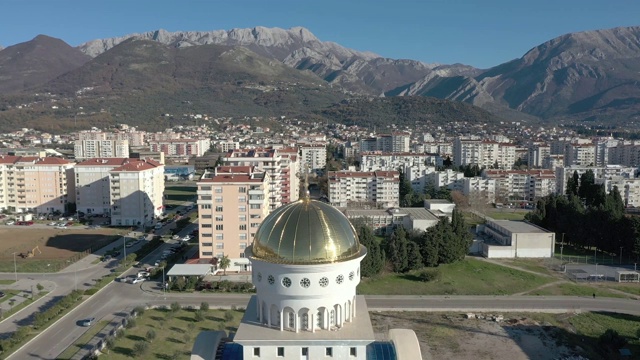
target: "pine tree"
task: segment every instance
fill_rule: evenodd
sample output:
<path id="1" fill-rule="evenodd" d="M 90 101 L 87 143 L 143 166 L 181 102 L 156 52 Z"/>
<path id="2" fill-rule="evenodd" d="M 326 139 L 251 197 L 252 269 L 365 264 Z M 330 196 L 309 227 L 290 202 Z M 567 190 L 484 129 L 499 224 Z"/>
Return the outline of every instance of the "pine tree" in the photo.
<path id="1" fill-rule="evenodd" d="M 399 225 L 394 231 L 388 238 L 388 245 L 387 254 L 395 272 L 399 273 L 403 273 L 408 271 L 408 267 L 407 244 L 406 234 L 403 227 Z"/>
<path id="2" fill-rule="evenodd" d="M 424 265 L 430 267 L 435 267 L 438 265 L 439 253 L 439 235 L 437 230 L 435 227 L 431 227 L 424 232 L 420 240 L 420 250 Z"/>
<path id="3" fill-rule="evenodd" d="M 374 237 L 371 228 L 362 222 L 356 227 L 358 235 L 361 244 L 367 248 L 367 256 L 361 261 L 361 275 L 364 277 L 370 277 L 379 274 L 383 267 L 385 261 L 383 252 Z"/>
<path id="4" fill-rule="evenodd" d="M 420 248 L 416 242 L 412 241 L 407 241 L 407 246 L 408 266 L 408 270 L 416 270 L 420 269 L 424 266 L 422 257 L 420 252 Z"/>

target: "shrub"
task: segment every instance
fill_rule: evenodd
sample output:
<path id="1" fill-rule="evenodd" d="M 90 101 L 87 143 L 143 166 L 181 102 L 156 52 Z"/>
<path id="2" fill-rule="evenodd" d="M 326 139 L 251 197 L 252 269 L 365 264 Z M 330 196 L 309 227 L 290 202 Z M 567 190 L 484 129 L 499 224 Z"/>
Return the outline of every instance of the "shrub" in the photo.
<path id="1" fill-rule="evenodd" d="M 228 322 L 232 320 L 233 320 L 233 315 L 231 311 L 226 311 L 224 315 L 224 319 Z"/>
<path id="2" fill-rule="evenodd" d="M 39 292 L 41 292 L 44 288 L 44 286 L 39 283 L 37 283 L 36 287 Z"/>
<path id="3" fill-rule="evenodd" d="M 197 310 L 196 312 L 195 310 L 194 317 L 195 321 L 200 322 L 204 320 L 205 319 L 204 312 L 203 310 Z"/>
<path id="4" fill-rule="evenodd" d="M 424 282 L 437 281 L 440 277 L 440 273 L 439 269 L 435 269 L 434 268 L 430 269 L 424 269 L 420 270 L 417 274 L 417 276 L 420 280 Z"/>
<path id="5" fill-rule="evenodd" d="M 126 324 L 126 328 L 129 329 L 133 328 L 137 326 L 137 323 L 135 318 L 129 318 Z"/>
<path id="6" fill-rule="evenodd" d="M 88 289 L 84 290 L 84 295 L 93 295 L 99 290 L 95 288 L 90 288 L 92 289 Z"/>
<path id="7" fill-rule="evenodd" d="M 209 310 L 209 303 L 207 302 L 202 302 L 200 305 L 200 310 L 205 311 L 205 312 Z"/>
<path id="8" fill-rule="evenodd" d="M 143 341 L 138 341 L 134 344 L 133 348 L 133 352 L 135 356 L 139 357 L 143 355 L 147 352 L 148 348 L 148 343 L 147 343 Z"/>
<path id="9" fill-rule="evenodd" d="M 141 316 L 143 315 L 145 311 L 145 307 L 143 306 L 137 306 L 134 308 L 134 312 L 135 312 L 137 316 Z"/>
<path id="10" fill-rule="evenodd" d="M 182 309 L 180 303 L 176 302 L 172 302 L 170 306 L 170 310 L 175 313 Z"/>
<path id="11" fill-rule="evenodd" d="M 156 334 L 154 330 L 153 329 L 149 329 L 146 334 L 146 337 L 147 341 L 151 342 L 156 338 Z"/>

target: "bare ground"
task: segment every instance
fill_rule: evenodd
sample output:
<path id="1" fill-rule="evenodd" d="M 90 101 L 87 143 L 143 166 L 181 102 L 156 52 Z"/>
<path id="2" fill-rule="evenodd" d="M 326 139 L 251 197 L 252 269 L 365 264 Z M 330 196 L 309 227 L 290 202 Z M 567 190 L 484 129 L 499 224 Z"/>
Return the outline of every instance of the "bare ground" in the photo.
<path id="1" fill-rule="evenodd" d="M 490 315 L 483 315 L 484 318 L 476 318 L 466 319 L 464 315 L 458 314 L 401 312 L 370 312 L 375 333 L 385 333 L 391 328 L 409 328 L 415 331 L 419 340 L 424 359 L 443 359 L 474 360 L 493 359 L 526 360 L 530 359 L 545 360 L 566 359 L 576 353 L 559 342 L 558 328 L 551 326 L 546 326 L 526 317 L 505 318 L 505 320 L 498 322 L 492 320 Z"/>

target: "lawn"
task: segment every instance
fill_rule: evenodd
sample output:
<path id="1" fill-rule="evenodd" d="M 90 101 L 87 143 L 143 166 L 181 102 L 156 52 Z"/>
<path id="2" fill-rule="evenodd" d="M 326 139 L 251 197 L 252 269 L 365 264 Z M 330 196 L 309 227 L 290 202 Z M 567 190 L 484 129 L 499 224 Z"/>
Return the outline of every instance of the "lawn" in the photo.
<path id="1" fill-rule="evenodd" d="M 627 347 L 631 350 L 634 356 L 640 354 L 640 317 L 636 316 L 622 314 L 599 312 L 593 313 L 586 313 L 574 316 L 569 321 L 578 334 L 596 339 L 608 329 L 613 329 L 618 332 L 621 336 L 625 337 L 629 343 Z"/>
<path id="2" fill-rule="evenodd" d="M 487 215 L 495 220 L 524 220 L 524 216 L 528 213 L 526 212 L 518 212 L 494 211 L 496 212 L 491 212 Z"/>
<path id="3" fill-rule="evenodd" d="M 16 282 L 15 281 L 15 280 L 6 279 L 4 280 L 0 280 L 0 285 L 10 285 Z"/>
<path id="4" fill-rule="evenodd" d="M 507 265 L 513 266 L 545 275 L 553 275 L 553 271 L 548 268 L 545 263 L 548 259 L 529 259 L 516 258 L 512 259 L 503 259 L 499 261 Z"/>
<path id="5" fill-rule="evenodd" d="M 594 294 L 599 297 L 607 297 L 626 298 L 627 296 L 609 291 L 608 289 L 600 287 L 593 287 L 588 285 L 584 285 L 571 283 L 562 283 L 532 291 L 526 295 L 538 295 L 542 296 L 545 295 L 550 296 L 554 295 L 571 296 L 577 296 L 590 297 Z"/>
<path id="6" fill-rule="evenodd" d="M 193 200 L 196 196 L 197 188 L 196 186 L 171 185 L 165 187 L 164 196 L 165 197 L 164 204 L 167 205 L 171 205 L 175 206 L 180 205 L 185 202 Z"/>
<path id="7" fill-rule="evenodd" d="M 607 287 L 615 289 L 623 292 L 640 296 L 640 284 L 636 283 L 618 283 L 614 284 L 607 284 Z"/>
<path id="8" fill-rule="evenodd" d="M 414 274 L 384 274 L 371 279 L 363 279 L 358 288 L 358 294 L 395 295 L 505 295 L 523 292 L 553 281 L 553 279 L 493 264 L 483 261 L 470 258 L 453 264 L 442 265 L 437 268 L 440 274 L 437 280 L 426 282 L 420 281 Z"/>
<path id="9" fill-rule="evenodd" d="M 228 333 L 236 331 L 244 311 L 211 309 L 206 312 L 204 320 L 197 322 L 195 318 L 195 310 L 183 309 L 175 313 L 168 309 L 149 309 L 136 319 L 136 326 L 125 330 L 124 335 L 116 340 L 113 348 L 99 357 L 103 359 L 112 359 L 116 360 L 133 359 L 189 359 L 194 341 L 200 331 L 211 330 L 224 330 Z M 143 354 L 134 354 L 134 345 L 140 341 L 147 341 L 147 332 L 151 329 L 155 331 L 156 337 L 149 345 L 147 351 Z M 232 315 L 232 319 L 228 321 L 224 320 L 227 313 Z"/>

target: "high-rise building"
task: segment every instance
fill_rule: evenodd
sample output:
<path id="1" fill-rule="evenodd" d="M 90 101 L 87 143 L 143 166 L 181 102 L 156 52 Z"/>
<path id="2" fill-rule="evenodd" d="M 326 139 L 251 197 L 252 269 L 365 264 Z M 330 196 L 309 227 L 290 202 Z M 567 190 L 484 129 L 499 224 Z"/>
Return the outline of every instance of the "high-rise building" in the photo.
<path id="1" fill-rule="evenodd" d="M 96 139 L 94 140 L 78 140 L 74 142 L 74 155 L 76 160 L 83 160 L 93 158 L 108 158 L 112 157 L 119 158 L 129 158 L 129 145 L 128 140 L 118 140 Z"/>
<path id="2" fill-rule="evenodd" d="M 253 166 L 241 166 L 235 167 L 222 166 L 215 168 L 213 172 L 205 172 L 197 184 L 199 224 L 199 255 L 200 259 L 220 258 L 227 255 L 231 262 L 231 269 L 246 270 L 250 262 L 244 256 L 245 249 L 250 244 L 263 220 L 269 213 L 269 204 L 268 199 L 270 178 L 267 172 L 258 170 Z"/>
<path id="3" fill-rule="evenodd" d="M 72 171 L 74 164 L 61 158 L 47 157 L 43 158 L 37 157 L 0 156 L 0 209 L 6 209 L 17 212 L 26 212 L 30 211 L 38 213 L 67 212 L 68 192 L 74 189 L 72 177 Z"/>
<path id="4" fill-rule="evenodd" d="M 369 204 L 378 207 L 382 208 L 399 207 L 399 191 L 400 175 L 398 171 L 380 171 L 366 172 L 344 171 L 337 171 L 328 173 L 329 202 L 335 206 L 346 207 L 351 203 Z"/>
<path id="5" fill-rule="evenodd" d="M 74 168 L 75 187 L 76 191 L 75 195 L 76 209 L 81 212 L 88 214 L 104 214 L 109 215 L 111 207 L 111 193 L 110 174 L 111 170 L 122 166 L 130 160 L 126 158 L 93 158 L 78 163 Z"/>
<path id="6" fill-rule="evenodd" d="M 109 171 L 110 192 L 111 200 L 111 226 L 133 226 L 150 225 L 163 214 L 164 170 L 164 164 L 148 159 L 129 159 L 124 164 Z"/>
<path id="7" fill-rule="evenodd" d="M 304 145 L 300 147 L 301 160 L 303 163 L 302 167 L 306 166 L 307 171 L 310 172 L 321 170 L 323 170 L 326 164 L 327 151 L 325 145 Z"/>
<path id="8" fill-rule="evenodd" d="M 171 140 L 153 140 L 149 142 L 150 150 L 164 153 L 166 157 L 182 157 L 186 158 L 203 156 L 205 152 L 209 150 L 211 146 L 210 139 L 173 139 Z"/>

